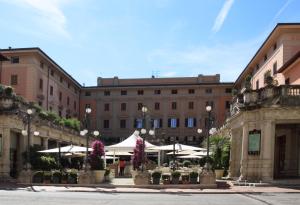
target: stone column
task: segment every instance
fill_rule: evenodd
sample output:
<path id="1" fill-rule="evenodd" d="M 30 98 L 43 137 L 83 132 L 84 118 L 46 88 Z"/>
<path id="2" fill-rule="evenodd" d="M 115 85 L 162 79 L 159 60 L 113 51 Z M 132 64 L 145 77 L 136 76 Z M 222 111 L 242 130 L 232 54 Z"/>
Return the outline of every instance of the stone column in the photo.
<path id="1" fill-rule="evenodd" d="M 42 138 L 43 140 L 43 147 L 44 149 L 48 149 L 48 144 L 49 138 L 47 137 Z"/>
<path id="2" fill-rule="evenodd" d="M 267 181 L 273 180 L 274 164 L 274 158 L 275 138 L 275 123 L 271 121 L 267 121 L 263 123 L 263 124 L 261 136 L 262 137 L 261 142 L 262 143 L 261 148 L 261 153 L 262 157 L 261 164 L 261 176 L 262 180 Z"/>
<path id="3" fill-rule="evenodd" d="M 1 159 L 2 157 L 0 168 L 0 178 L 3 178 L 1 179 L 6 180 L 10 178 L 10 143 L 10 129 L 8 128 L 3 128 L 2 131 L 2 138 L 3 142 L 2 143 L 3 147 L 2 154 Z"/>
<path id="4" fill-rule="evenodd" d="M 244 123 L 243 126 L 242 146 L 241 159 L 240 163 L 241 165 L 240 171 L 240 175 L 239 179 L 242 180 L 247 179 L 247 172 L 248 154 L 248 141 L 249 127 L 248 123 Z"/>

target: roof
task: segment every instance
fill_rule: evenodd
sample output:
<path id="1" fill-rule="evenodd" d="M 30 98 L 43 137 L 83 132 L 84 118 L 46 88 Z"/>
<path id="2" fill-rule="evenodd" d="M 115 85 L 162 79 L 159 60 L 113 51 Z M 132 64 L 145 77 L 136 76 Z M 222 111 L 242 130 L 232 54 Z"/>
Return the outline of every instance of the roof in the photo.
<path id="1" fill-rule="evenodd" d="M 243 70 L 238 77 L 234 84 L 234 88 L 236 86 L 239 81 L 240 81 L 242 77 L 248 69 L 250 65 L 253 61 L 258 55 L 264 47 L 266 44 L 271 38 L 271 37 L 275 35 L 275 34 L 279 29 L 280 28 L 288 26 L 300 26 L 300 23 L 278 23 L 272 31 L 268 36 L 260 47 L 250 61 Z"/>
<path id="2" fill-rule="evenodd" d="M 291 65 L 300 58 L 300 49 L 296 54 L 285 63 L 278 71 L 278 73 L 282 73 L 284 71 Z"/>
<path id="3" fill-rule="evenodd" d="M 9 61 L 9 59 L 0 53 L 0 61 Z"/>
<path id="4" fill-rule="evenodd" d="M 60 71 L 64 74 L 79 87 L 81 88 L 82 87 L 78 81 L 77 81 L 68 73 L 60 66 L 50 57 L 41 49 L 38 47 L 30 47 L 26 48 L 14 48 L 4 49 L 0 49 L 0 51 L 4 52 L 19 51 L 35 51 L 39 53 L 46 58 L 50 60 L 50 62 L 54 64 L 59 70 Z"/>

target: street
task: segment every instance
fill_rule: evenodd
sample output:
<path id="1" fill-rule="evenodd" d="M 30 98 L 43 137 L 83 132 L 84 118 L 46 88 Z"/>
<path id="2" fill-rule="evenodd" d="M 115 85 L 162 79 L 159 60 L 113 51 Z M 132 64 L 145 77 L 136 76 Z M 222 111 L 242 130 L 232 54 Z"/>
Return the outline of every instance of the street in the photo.
<path id="1" fill-rule="evenodd" d="M 51 205 L 64 204 L 81 205 L 86 204 L 91 205 L 98 204 L 96 205 L 103 204 L 122 205 L 126 204 L 135 205 L 139 204 L 148 205 L 156 204 L 159 205 L 169 204 L 176 205 L 197 205 L 201 204 L 226 205 L 238 205 L 242 204 L 245 205 L 278 204 L 288 204 L 290 205 L 295 204 L 300 204 L 300 194 L 282 193 L 249 194 L 156 194 L 148 193 L 150 194 L 112 193 L 100 193 L 78 192 L 38 192 L 22 190 L 0 190 L 0 204 L 3 205 L 30 205 Z"/>

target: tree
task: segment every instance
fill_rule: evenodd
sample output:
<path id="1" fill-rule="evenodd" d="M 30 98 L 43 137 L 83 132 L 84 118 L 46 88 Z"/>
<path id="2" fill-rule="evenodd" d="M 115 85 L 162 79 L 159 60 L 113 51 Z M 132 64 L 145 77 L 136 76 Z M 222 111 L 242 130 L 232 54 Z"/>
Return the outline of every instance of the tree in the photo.
<path id="1" fill-rule="evenodd" d="M 103 143 L 99 140 L 95 140 L 92 144 L 92 148 L 93 150 L 92 152 L 89 156 L 89 161 L 92 170 L 104 170 L 104 162 L 102 158 L 102 157 L 104 154 L 104 147 Z"/>

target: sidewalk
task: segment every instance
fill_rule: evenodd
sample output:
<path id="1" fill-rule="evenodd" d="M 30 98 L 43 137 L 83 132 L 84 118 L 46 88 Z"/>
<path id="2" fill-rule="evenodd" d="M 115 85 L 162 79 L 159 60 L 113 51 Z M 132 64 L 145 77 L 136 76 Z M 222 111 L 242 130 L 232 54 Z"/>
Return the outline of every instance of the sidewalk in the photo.
<path id="1" fill-rule="evenodd" d="M 4 186 L 0 184 L 0 189 L 5 190 L 20 190 L 38 192 L 93 192 L 98 193 L 96 192 L 103 193 L 147 193 L 170 194 L 246 194 L 257 193 L 255 194 L 264 193 L 300 193 L 300 188 L 294 188 L 270 187 L 260 187 L 238 186 L 231 186 L 227 188 L 207 189 L 190 189 L 168 188 L 163 189 L 145 188 L 121 187 L 116 186 L 116 187 L 91 186 L 87 187 L 88 186 L 53 186 L 51 185 L 47 186 L 43 185 L 37 186 L 36 185 L 32 186 L 17 186 L 19 185 L 11 186 Z"/>

